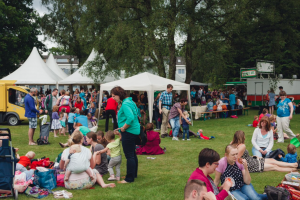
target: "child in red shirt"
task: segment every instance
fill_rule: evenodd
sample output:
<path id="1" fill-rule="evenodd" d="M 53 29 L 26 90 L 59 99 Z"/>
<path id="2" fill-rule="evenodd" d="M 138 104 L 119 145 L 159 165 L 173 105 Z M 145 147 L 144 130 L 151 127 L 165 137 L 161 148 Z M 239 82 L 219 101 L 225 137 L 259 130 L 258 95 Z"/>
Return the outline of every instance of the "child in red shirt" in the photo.
<path id="1" fill-rule="evenodd" d="M 257 127 L 258 123 L 258 116 L 254 116 L 253 127 Z"/>
<path id="2" fill-rule="evenodd" d="M 29 151 L 25 156 L 20 156 L 20 159 L 16 166 L 16 170 L 19 171 L 23 172 L 26 171 L 28 170 L 26 169 L 28 168 L 25 168 L 29 166 L 30 168 L 31 162 L 31 158 L 32 160 L 35 156 L 35 153 L 33 151 Z"/>

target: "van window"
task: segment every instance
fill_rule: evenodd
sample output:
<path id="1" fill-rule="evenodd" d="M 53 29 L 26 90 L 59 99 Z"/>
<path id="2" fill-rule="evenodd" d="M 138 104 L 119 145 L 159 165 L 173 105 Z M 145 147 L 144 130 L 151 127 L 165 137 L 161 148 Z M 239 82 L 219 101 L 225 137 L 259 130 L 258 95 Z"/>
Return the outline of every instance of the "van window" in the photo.
<path id="1" fill-rule="evenodd" d="M 8 97 L 9 103 L 23 107 L 25 107 L 24 100 L 24 99 L 26 95 L 26 93 L 10 88 L 8 92 Z"/>

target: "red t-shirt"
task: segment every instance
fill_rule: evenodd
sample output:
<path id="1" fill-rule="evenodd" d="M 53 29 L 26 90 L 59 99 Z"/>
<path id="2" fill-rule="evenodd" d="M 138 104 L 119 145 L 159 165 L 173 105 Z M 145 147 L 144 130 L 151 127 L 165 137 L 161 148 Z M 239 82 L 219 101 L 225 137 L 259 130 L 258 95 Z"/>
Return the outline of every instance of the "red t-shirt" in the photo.
<path id="1" fill-rule="evenodd" d="M 262 112 L 259 116 L 258 123 L 260 122 L 261 118 L 265 116 Z"/>
<path id="2" fill-rule="evenodd" d="M 18 163 L 24 166 L 25 167 L 32 165 L 31 164 L 31 160 L 26 156 L 20 156 L 20 159 Z"/>
<path id="3" fill-rule="evenodd" d="M 257 127 L 258 123 L 258 121 L 254 120 L 253 123 L 253 127 Z"/>
<path id="4" fill-rule="evenodd" d="M 117 112 L 118 103 L 117 103 L 112 97 L 108 99 L 107 102 L 105 110 L 114 110 L 116 114 Z"/>
<path id="5" fill-rule="evenodd" d="M 83 104 L 83 102 L 79 103 L 75 102 L 75 105 L 74 106 L 80 110 L 82 110 Z"/>

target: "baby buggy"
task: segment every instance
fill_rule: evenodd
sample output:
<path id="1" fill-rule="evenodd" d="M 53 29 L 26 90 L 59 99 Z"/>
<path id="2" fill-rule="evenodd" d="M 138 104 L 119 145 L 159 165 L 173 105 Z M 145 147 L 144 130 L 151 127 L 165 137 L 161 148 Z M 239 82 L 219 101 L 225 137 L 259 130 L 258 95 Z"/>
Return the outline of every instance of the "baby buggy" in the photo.
<path id="1" fill-rule="evenodd" d="M 14 181 L 16 162 L 15 153 L 15 149 L 12 147 L 11 136 L 10 130 L 6 128 L 0 128 L 0 197 L 13 197 L 18 198 L 18 191 L 14 190 Z"/>

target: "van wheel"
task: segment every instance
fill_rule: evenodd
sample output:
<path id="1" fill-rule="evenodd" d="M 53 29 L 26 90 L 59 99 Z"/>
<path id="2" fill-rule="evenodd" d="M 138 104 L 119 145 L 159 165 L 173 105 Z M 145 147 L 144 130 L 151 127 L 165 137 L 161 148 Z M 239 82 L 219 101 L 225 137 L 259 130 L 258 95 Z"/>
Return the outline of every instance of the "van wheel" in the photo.
<path id="1" fill-rule="evenodd" d="M 9 125 L 14 126 L 18 125 L 19 123 L 19 122 L 18 118 L 14 115 L 9 115 L 7 120 Z"/>

